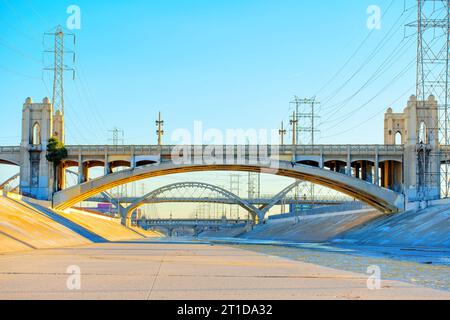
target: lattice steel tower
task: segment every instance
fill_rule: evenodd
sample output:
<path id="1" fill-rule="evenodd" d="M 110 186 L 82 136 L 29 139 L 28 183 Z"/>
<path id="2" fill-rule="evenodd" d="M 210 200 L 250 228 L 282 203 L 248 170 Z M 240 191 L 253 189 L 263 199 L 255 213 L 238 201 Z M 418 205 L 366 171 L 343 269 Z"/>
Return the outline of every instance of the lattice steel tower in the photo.
<path id="1" fill-rule="evenodd" d="M 67 50 L 65 44 L 65 38 L 73 38 L 73 45 L 75 46 L 76 37 L 73 33 L 64 32 L 63 28 L 59 25 L 52 32 L 44 33 L 44 47 L 45 45 L 45 37 L 49 36 L 53 37 L 53 48 L 43 51 L 46 53 L 51 53 L 53 56 L 53 65 L 44 68 L 44 70 L 51 71 L 53 72 L 53 90 L 52 103 L 55 112 L 59 110 L 64 116 L 64 71 L 72 71 L 74 80 L 75 76 L 75 69 L 65 64 L 65 54 L 72 54 L 72 62 L 75 63 L 75 54 L 74 50 Z"/>
<path id="2" fill-rule="evenodd" d="M 418 13 L 416 22 L 409 25 L 416 27 L 418 40 L 417 47 L 417 81 L 416 94 L 419 101 L 424 103 L 417 108 L 430 108 L 425 103 L 430 95 L 434 96 L 437 101 L 438 115 L 438 128 L 433 128 L 439 130 L 439 145 L 449 145 L 450 140 L 449 129 L 449 82 L 449 56 L 450 52 L 449 48 L 450 44 L 449 32 L 450 22 L 450 0 L 417 0 L 417 7 Z M 450 164 L 442 164 L 440 172 L 425 172 L 424 176 L 431 180 L 434 175 L 441 175 L 441 197 L 448 198 L 450 194 L 449 182 L 450 174 Z M 436 152 L 428 154 L 428 157 L 440 157 Z M 431 161 L 422 159 L 421 161 L 427 163 Z M 422 172 L 430 169 L 422 168 Z M 427 184 L 426 180 L 421 182 Z M 449 158 L 444 155 L 444 159 Z M 420 136 L 421 132 L 417 134 Z"/>

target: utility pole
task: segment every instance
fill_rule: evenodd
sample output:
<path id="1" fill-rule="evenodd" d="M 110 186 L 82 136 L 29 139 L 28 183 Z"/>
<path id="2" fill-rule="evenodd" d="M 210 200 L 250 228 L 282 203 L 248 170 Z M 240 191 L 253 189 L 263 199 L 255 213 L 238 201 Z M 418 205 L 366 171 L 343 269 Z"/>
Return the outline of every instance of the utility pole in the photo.
<path id="1" fill-rule="evenodd" d="M 281 127 L 279 131 L 280 138 L 280 142 L 281 146 L 284 146 L 284 137 L 287 133 L 287 131 L 288 130 L 284 129 L 284 124 L 285 123 L 281 122 Z"/>
<path id="2" fill-rule="evenodd" d="M 161 112 L 159 112 L 158 116 L 158 120 L 156 121 L 157 131 L 156 130 L 157 135 L 158 139 L 157 137 L 158 146 L 161 146 L 162 144 L 162 137 L 164 134 L 163 125 L 164 127 L 164 122 L 161 117 Z"/>
<path id="3" fill-rule="evenodd" d="M 292 143 L 293 145 L 297 145 L 297 139 L 298 131 L 297 127 L 298 123 L 298 119 L 296 111 L 294 111 L 292 117 L 290 121 L 290 125 L 292 126 Z"/>

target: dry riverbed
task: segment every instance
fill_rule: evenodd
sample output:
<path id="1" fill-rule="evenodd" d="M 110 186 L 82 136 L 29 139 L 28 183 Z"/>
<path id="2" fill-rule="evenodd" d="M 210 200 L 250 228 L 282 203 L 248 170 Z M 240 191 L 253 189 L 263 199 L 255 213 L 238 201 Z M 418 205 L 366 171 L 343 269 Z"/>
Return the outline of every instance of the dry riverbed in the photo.
<path id="1" fill-rule="evenodd" d="M 152 243 L 148 240 L 119 243 L 109 243 L 70 248 L 39 250 L 31 252 L 0 255 L 0 299 L 232 299 L 236 300 L 257 299 L 432 299 L 450 299 L 450 293 L 416 286 L 402 282 L 392 281 L 382 281 L 382 289 L 370 291 L 367 287 L 367 274 L 332 269 L 312 264 L 221 245 L 182 243 Z"/>

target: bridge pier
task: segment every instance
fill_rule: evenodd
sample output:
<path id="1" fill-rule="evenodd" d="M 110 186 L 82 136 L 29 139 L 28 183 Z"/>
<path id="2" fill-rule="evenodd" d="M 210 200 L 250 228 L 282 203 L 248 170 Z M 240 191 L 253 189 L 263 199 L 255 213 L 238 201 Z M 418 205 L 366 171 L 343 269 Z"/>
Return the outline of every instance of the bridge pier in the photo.
<path id="1" fill-rule="evenodd" d="M 41 103 L 33 103 L 32 98 L 27 98 L 23 105 L 22 114 L 22 136 L 20 148 L 20 190 L 23 195 L 42 200 L 50 200 L 55 188 L 53 165 L 46 160 L 46 152 L 48 140 L 52 137 L 58 137 L 62 142 L 64 138 L 63 123 L 63 117 L 59 111 L 54 112 L 52 104 L 48 98 L 44 98 Z"/>

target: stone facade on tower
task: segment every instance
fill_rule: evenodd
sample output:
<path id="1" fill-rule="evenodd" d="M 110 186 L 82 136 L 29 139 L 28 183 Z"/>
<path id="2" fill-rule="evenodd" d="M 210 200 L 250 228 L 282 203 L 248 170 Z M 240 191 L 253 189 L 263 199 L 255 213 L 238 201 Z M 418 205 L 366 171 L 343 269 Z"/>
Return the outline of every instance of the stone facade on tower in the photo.
<path id="1" fill-rule="evenodd" d="M 20 179 L 20 190 L 23 195 L 42 200 L 47 200 L 51 198 L 53 187 L 53 165 L 47 161 L 46 156 L 47 142 L 52 137 L 56 137 L 64 142 L 64 117 L 60 112 L 54 113 L 52 104 L 48 98 L 44 98 L 41 103 L 33 103 L 32 98 L 27 98 L 23 105 L 22 114 L 22 135 L 20 149 L 20 160 L 21 164 Z"/>

